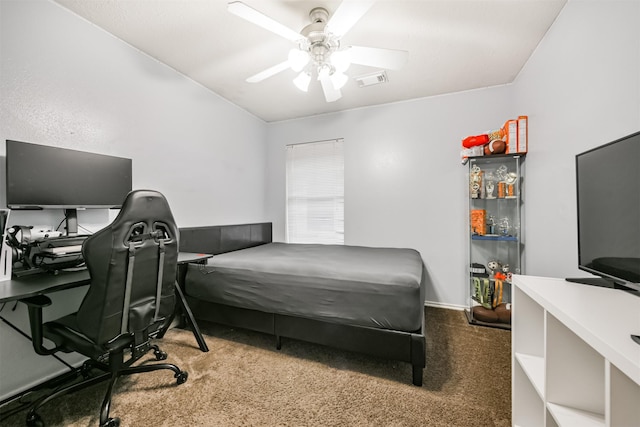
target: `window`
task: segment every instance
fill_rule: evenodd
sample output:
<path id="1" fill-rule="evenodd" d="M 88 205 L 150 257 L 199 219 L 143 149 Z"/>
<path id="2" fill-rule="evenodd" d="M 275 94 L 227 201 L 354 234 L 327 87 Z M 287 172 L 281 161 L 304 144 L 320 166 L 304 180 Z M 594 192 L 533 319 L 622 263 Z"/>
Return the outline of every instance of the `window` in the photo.
<path id="1" fill-rule="evenodd" d="M 334 140 L 290 145 L 286 147 L 287 157 L 286 161 L 287 211 L 287 243 L 309 243 L 344 244 L 344 172 L 343 139 Z"/>

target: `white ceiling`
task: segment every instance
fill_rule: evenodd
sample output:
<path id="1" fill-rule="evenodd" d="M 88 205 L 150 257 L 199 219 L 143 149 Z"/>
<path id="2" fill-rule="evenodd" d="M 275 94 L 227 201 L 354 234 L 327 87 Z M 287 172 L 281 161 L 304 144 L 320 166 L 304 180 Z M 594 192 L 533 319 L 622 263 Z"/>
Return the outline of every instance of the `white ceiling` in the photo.
<path id="1" fill-rule="evenodd" d="M 267 122 L 283 120 L 511 83 L 554 21 L 567 0 L 379 0 L 342 39 L 343 44 L 405 50 L 409 51 L 409 61 L 400 71 L 387 70 L 388 83 L 360 88 L 352 78 L 380 70 L 353 64 L 347 73 L 351 79 L 342 90 L 343 98 L 331 103 L 326 102 L 319 82 L 312 82 L 308 93 L 301 92 L 292 83 L 296 72 L 287 70 L 259 83 L 246 83 L 246 78 L 273 65 L 285 61 L 292 42 L 229 13 L 226 0 L 54 0 L 62 5 L 131 45 L 162 62 Z M 325 7 L 331 15 L 341 0 L 242 0 L 246 4 L 298 32 L 309 23 L 308 11 L 317 6 Z"/>

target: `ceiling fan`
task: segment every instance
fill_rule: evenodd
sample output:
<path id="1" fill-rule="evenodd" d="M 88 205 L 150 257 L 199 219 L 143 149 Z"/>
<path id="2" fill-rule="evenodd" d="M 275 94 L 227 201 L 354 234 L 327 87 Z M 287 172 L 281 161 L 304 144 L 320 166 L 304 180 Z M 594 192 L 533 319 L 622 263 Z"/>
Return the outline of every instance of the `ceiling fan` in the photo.
<path id="1" fill-rule="evenodd" d="M 313 74 L 320 82 L 327 102 L 332 102 L 342 98 L 341 88 L 347 83 L 348 78 L 345 72 L 351 63 L 393 70 L 400 69 L 408 60 L 408 51 L 358 46 L 342 46 L 341 39 L 373 5 L 376 1 L 344 0 L 331 17 L 324 7 L 314 7 L 309 14 L 311 23 L 298 32 L 293 30 L 238 0 L 227 3 L 229 12 L 287 39 L 295 43 L 296 47 L 290 50 L 287 60 L 266 69 L 248 78 L 247 81 L 253 83 L 259 82 L 289 68 L 300 74 L 292 81 L 300 90 L 307 92 Z"/>

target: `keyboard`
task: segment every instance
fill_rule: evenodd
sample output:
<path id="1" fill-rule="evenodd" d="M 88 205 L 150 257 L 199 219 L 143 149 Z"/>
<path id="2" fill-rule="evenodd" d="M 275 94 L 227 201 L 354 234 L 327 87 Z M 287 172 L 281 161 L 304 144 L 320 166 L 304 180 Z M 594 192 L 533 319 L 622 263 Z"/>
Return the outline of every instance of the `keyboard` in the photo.
<path id="1" fill-rule="evenodd" d="M 80 253 L 82 248 L 82 245 L 88 236 L 74 236 L 70 237 L 63 237 L 47 239 L 42 240 L 39 244 L 39 248 L 41 252 L 57 255 Z"/>

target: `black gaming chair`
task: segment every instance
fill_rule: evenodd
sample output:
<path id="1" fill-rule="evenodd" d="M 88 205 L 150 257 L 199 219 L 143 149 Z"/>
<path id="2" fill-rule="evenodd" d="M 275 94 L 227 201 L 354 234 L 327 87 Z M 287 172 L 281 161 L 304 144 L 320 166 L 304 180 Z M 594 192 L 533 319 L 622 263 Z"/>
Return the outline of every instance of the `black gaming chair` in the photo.
<path id="1" fill-rule="evenodd" d="M 178 384 L 184 383 L 189 375 L 173 364 L 161 363 L 130 366 L 152 348 L 157 360 L 164 360 L 168 356 L 155 345 L 150 345 L 150 339 L 162 336 L 171 319 L 175 303 L 174 289 L 176 277 L 179 233 L 168 204 L 163 195 L 155 191 L 137 190 L 128 194 L 119 214 L 112 224 L 87 238 L 81 249 L 91 278 L 90 287 L 77 312 L 47 323 L 42 323 L 42 308 L 52 303 L 48 297 L 41 295 L 23 300 L 28 307 L 34 349 L 38 354 L 47 355 L 60 351 L 81 353 L 89 358 L 79 370 L 84 380 L 60 390 L 36 402 L 27 415 L 27 426 L 44 425 L 36 409 L 56 397 L 109 379 L 108 388 L 101 407 L 100 427 L 115 427 L 119 425 L 119 418 L 109 418 L 109 413 L 112 391 L 118 376 L 164 369 L 173 371 Z M 43 337 L 55 343 L 55 348 L 48 349 L 43 346 Z M 90 376 L 93 367 L 103 371 L 100 375 Z"/>

